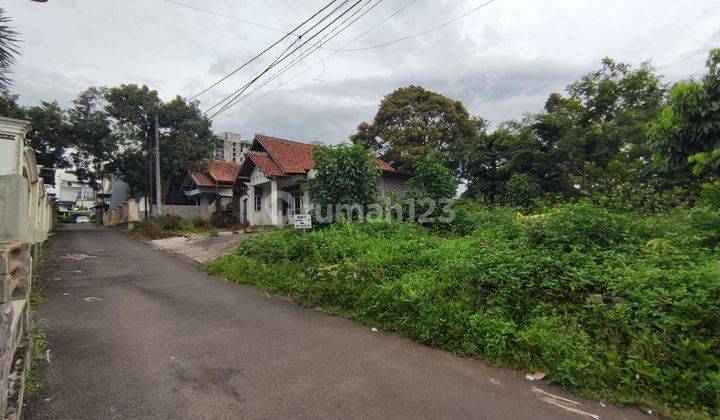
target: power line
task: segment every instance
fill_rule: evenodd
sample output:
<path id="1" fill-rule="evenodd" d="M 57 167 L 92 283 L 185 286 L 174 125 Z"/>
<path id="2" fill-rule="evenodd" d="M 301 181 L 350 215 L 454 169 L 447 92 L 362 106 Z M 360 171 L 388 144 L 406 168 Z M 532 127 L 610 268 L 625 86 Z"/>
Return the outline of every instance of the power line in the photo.
<path id="1" fill-rule="evenodd" d="M 276 28 L 244 19 L 224 14 L 201 8 L 183 3 L 173 0 L 162 0 L 168 3 L 204 13 L 220 17 L 262 28 L 269 30 L 286 34 L 298 36 L 297 34 Z"/>
<path id="2" fill-rule="evenodd" d="M 345 48 L 376 29 L 418 1 L 419 0 L 412 0 L 392 13 L 372 27 L 343 45 L 340 49 L 332 51 L 332 53 L 325 57 L 325 61 L 330 58 Z M 271 90 L 239 109 L 244 109 L 259 101 L 280 88 L 296 79 L 312 69 L 321 64 L 319 63 L 308 68 L 297 74 L 290 79 L 280 84 Z M 246 99 L 268 83 L 264 83 L 264 84 L 255 89 L 247 95 L 245 97 Z M 266 82 L 271 81 L 279 75 L 277 75 Z"/>
<path id="3" fill-rule="evenodd" d="M 391 45 L 404 40 L 420 36 L 442 28 L 459 20 L 481 9 L 494 2 L 496 0 L 491 0 L 465 13 L 442 24 L 429 29 L 420 33 L 403 37 L 396 40 L 370 47 L 366 47 L 354 49 L 345 49 L 350 45 L 368 33 L 372 31 L 397 14 L 415 2 L 417 0 L 413 0 L 389 16 L 378 24 L 359 36 L 355 38 L 338 49 L 333 49 L 325 48 L 334 52 L 325 57 L 325 61 L 339 52 L 367 50 Z M 239 109 L 245 109 L 262 99 L 316 67 L 320 65 L 319 62 L 297 74 L 290 79 L 280 84 L 271 90 L 262 95 Z M 244 98 L 247 98 L 259 89 L 255 89 Z"/>
<path id="4" fill-rule="evenodd" d="M 445 27 L 469 15 L 474 13 L 496 1 L 497 0 L 489 0 L 481 5 L 450 20 L 432 28 L 415 34 L 409 35 L 387 42 L 371 46 L 359 48 L 332 50 L 336 52 L 341 52 L 360 51 L 386 47 L 397 43 L 406 40 L 422 36 Z"/>
<path id="5" fill-rule="evenodd" d="M 288 64 L 254 89 L 246 96 L 230 102 L 220 111 L 214 114 L 211 118 L 213 118 L 223 111 L 235 105 L 253 94 L 276 78 L 283 74 L 296 64 L 320 48 L 326 43 L 330 41 L 373 9 L 383 0 L 378 0 L 374 5 L 324 42 L 322 42 L 330 33 L 324 37 L 318 42 Z M 392 17 L 406 8 L 417 0 L 413 0 L 404 6 L 363 34 L 357 37 L 349 43 L 346 46 L 373 30 Z M 303 74 L 310 69 L 316 67 L 317 65 L 307 69 L 299 74 Z M 300 75 L 293 77 L 292 81 Z M 327 57 L 334 55 L 334 52 Z M 241 95 L 236 95 L 235 98 L 237 98 Z M 245 88 L 240 94 L 244 92 Z"/>
<path id="6" fill-rule="evenodd" d="M 298 40 L 298 41 L 304 36 L 309 33 L 346 4 L 350 0 L 344 0 L 340 5 L 336 7 L 329 13 L 323 17 L 311 27 L 304 32 Z M 359 0 L 339 16 L 332 21 L 305 41 L 298 48 L 300 48 L 332 24 L 343 15 L 356 6 L 361 0 Z M 246 86 L 243 86 L 226 97 L 205 111 L 206 114 L 213 109 L 221 105 L 240 90 Z M 271 68 L 279 62 L 284 60 L 287 56 L 282 57 L 277 57 L 271 64 L 269 68 Z M 267 67 L 264 72 L 259 74 L 256 78 L 247 83 L 251 83 L 267 71 Z M 297 50 L 297 48 L 290 53 L 290 55 Z M 285 50 L 281 55 L 285 54 Z"/>
<path id="7" fill-rule="evenodd" d="M 237 90 L 226 97 L 220 103 L 228 101 L 221 109 L 213 114 L 210 118 L 211 119 L 235 104 L 233 102 L 244 93 L 247 88 L 257 81 L 261 77 L 281 62 L 290 57 L 294 53 L 300 49 L 331 26 L 346 14 L 355 8 L 356 6 L 364 0 L 358 0 L 329 23 L 306 40 L 299 46 L 289 53 L 286 56 L 270 65 L 258 75 Z M 353 14 L 340 24 L 341 25 L 359 11 L 355 11 Z M 362 10 L 365 6 L 363 6 L 358 10 Z M 334 28 L 331 32 L 336 30 L 338 28 Z M 371 0 L 367 0 L 368 5 Z"/>
<path id="8" fill-rule="evenodd" d="M 323 45 L 337 36 L 358 20 L 364 16 L 384 0 L 378 0 L 377 2 L 359 16 L 343 27 L 337 32 L 333 34 L 339 28 L 335 28 L 331 33 L 326 35 L 312 46 L 302 53 L 290 63 L 286 65 L 279 71 L 263 82 L 247 95 L 244 97 L 240 97 L 249 86 L 245 86 L 241 92 L 239 93 L 219 111 L 214 114 L 211 119 L 228 109 L 234 106 L 238 103 L 263 87 L 278 77 L 286 72 L 314 52 L 319 50 Z M 342 23 L 346 22 L 366 6 L 363 6 Z M 326 39 L 329 35 L 330 39 Z"/>
<path id="9" fill-rule="evenodd" d="M 344 15 L 357 6 L 362 0 L 358 0 L 334 19 L 310 37 L 304 40 L 304 42 L 296 48 L 288 53 L 283 52 L 280 57 L 276 58 L 271 64 L 258 74 L 239 88 L 226 96 L 214 105 L 203 112 L 207 114 L 211 111 L 219 106 L 222 106 L 220 110 L 216 112 L 213 116 L 224 110 L 227 105 L 228 105 L 240 95 L 253 83 L 278 64 L 294 54 L 298 50 L 303 47 L 314 38 L 320 34 L 326 29 L 332 25 Z M 345 0 L 341 5 L 337 7 L 331 12 L 305 32 L 303 36 L 310 32 L 324 20 L 330 16 L 347 2 L 349 0 Z"/>
<path id="10" fill-rule="evenodd" d="M 289 36 L 320 14 L 338 0 L 331 0 L 330 2 L 299 25 L 259 53 L 236 69 L 225 76 L 202 91 L 190 98 L 190 100 L 193 100 L 210 90 L 238 72 L 284 40 Z"/>

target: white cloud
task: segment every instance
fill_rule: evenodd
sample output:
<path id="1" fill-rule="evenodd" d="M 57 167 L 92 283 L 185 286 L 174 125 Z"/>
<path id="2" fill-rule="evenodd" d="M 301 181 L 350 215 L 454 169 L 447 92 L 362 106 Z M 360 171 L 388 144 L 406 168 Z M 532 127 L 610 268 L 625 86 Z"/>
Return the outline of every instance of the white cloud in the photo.
<path id="1" fill-rule="evenodd" d="M 382 96 L 399 87 L 415 83 L 463 101 L 470 111 L 495 123 L 541 109 L 547 94 L 562 90 L 569 82 L 598 67 L 601 57 L 608 56 L 636 65 L 650 58 L 669 81 L 701 74 L 708 49 L 720 45 L 720 11 L 715 0 L 674 1 L 670 0 L 551 0 L 540 2 L 521 0 L 498 0 L 477 12 L 441 30 L 385 48 L 339 53 L 326 61 L 323 73 L 316 54 L 254 96 L 258 97 L 310 65 L 315 68 L 248 107 L 248 100 L 215 120 L 215 129 L 237 131 L 247 135 L 258 132 L 307 140 L 344 141 L 360 122 L 371 119 Z M 147 83 L 165 98 L 195 94 L 278 38 L 278 33 L 169 4 L 161 0 L 132 1 L 100 0 L 49 0 L 46 4 L 20 0 L 3 6 L 21 33 L 23 53 L 15 69 L 16 90 L 25 105 L 55 99 L 66 104 L 87 85 L 113 85 L 121 83 Z M 425 30 L 482 4 L 483 0 L 420 0 L 351 47 L 369 46 Z M 326 0 L 303 2 L 284 0 L 218 1 L 180 0 L 192 5 L 279 28 L 290 28 L 325 4 Z M 409 1 L 388 0 L 331 43 L 333 47 L 340 47 Z M 206 108 L 239 86 L 267 61 L 254 64 L 200 98 Z"/>

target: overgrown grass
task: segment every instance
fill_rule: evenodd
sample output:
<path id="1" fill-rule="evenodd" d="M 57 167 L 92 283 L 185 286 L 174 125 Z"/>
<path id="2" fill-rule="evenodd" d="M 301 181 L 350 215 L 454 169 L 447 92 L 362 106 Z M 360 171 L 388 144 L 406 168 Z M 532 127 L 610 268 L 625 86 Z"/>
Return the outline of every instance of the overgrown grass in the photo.
<path id="1" fill-rule="evenodd" d="M 244 225 L 223 214 L 217 214 L 212 216 L 211 220 L 206 221 L 199 218 L 193 219 L 184 219 L 175 215 L 165 215 L 153 217 L 146 221 L 141 221 L 137 223 L 133 233 L 145 239 L 158 239 L 183 235 L 191 233 L 204 233 L 219 229 L 230 228 L 239 228 Z"/>
<path id="2" fill-rule="evenodd" d="M 458 354 L 476 355 L 526 371 L 546 370 L 549 380 L 584 395 L 614 402 L 649 406 L 669 415 L 719 416 L 720 410 L 720 276 L 718 269 L 720 214 L 700 208 L 647 217 L 609 211 L 585 202 L 554 208 L 541 215 L 523 217 L 508 209 L 462 208 L 456 225 L 445 227 L 449 235 L 409 225 L 378 222 L 339 225 L 302 235 L 291 229 L 278 230 L 243 241 L 237 251 L 207 264 L 208 272 L 288 296 L 302 304 L 355 319 Z"/>
<path id="3" fill-rule="evenodd" d="M 43 386 L 43 380 L 39 368 L 42 366 L 47 366 L 46 353 L 48 347 L 48 343 L 44 329 L 47 322 L 44 318 L 36 321 L 31 333 L 33 336 L 33 346 L 31 352 L 30 366 L 27 374 L 25 392 L 26 397 L 30 398 L 38 395 Z"/>

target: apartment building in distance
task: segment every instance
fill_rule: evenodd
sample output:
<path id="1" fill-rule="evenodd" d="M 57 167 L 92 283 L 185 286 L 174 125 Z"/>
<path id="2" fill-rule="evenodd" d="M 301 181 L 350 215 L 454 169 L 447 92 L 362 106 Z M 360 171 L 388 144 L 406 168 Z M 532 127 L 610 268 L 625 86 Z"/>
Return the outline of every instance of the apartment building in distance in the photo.
<path id="1" fill-rule="evenodd" d="M 215 157 L 219 160 L 241 164 L 245 158 L 245 154 L 250 148 L 252 143 L 248 141 L 242 140 L 240 134 L 229 132 L 222 132 L 216 135 L 219 139 Z"/>

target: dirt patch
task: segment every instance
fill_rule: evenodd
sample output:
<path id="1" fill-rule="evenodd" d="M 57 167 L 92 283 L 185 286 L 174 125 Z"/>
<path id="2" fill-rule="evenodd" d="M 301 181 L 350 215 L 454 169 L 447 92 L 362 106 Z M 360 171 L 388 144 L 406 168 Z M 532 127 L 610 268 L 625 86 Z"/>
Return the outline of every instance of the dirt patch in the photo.
<path id="1" fill-rule="evenodd" d="M 224 254 L 234 251 L 238 243 L 254 234 L 252 233 L 238 232 L 227 231 L 229 232 L 219 232 L 216 236 L 209 234 L 191 234 L 187 236 L 165 238 L 150 241 L 153 247 L 160 249 L 201 264 L 216 258 Z"/>

